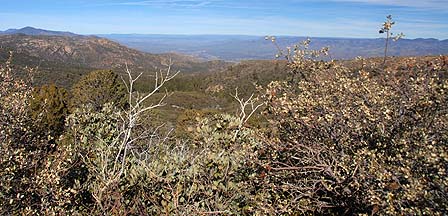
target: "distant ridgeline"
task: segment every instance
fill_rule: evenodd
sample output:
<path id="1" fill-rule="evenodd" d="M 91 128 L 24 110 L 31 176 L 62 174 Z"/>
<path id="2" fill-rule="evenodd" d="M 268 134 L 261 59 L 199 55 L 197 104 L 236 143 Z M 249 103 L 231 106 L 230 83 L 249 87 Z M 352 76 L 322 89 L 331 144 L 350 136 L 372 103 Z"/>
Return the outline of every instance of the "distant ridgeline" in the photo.
<path id="1" fill-rule="evenodd" d="M 54 31 L 41 29 L 30 27 L 23 27 L 25 28 L 17 29 L 9 29 L 5 31 L 0 31 L 0 34 L 17 34 L 34 35 L 38 35 L 57 36 L 79 36 L 79 35 L 69 32 L 58 31 Z"/>
<path id="2" fill-rule="evenodd" d="M 269 41 L 265 41 L 263 36 L 249 36 L 205 35 L 137 35 L 133 34 L 127 35 L 112 34 L 110 35 L 99 35 L 105 37 L 139 50 L 154 53 L 177 52 L 187 54 L 206 59 L 220 59 L 234 61 L 246 59 L 271 59 L 275 56 L 276 50 L 274 46 Z M 384 39 L 380 38 L 374 39 L 338 38 L 311 38 L 310 49 L 318 49 L 328 46 L 330 50 L 331 57 L 337 59 L 351 59 L 358 56 L 367 57 L 371 57 L 382 56 L 384 51 Z M 394 56 L 422 56 L 448 54 L 448 40 L 426 39 L 402 39 L 396 42 L 391 42 L 390 46 L 389 55 Z M 306 37 L 281 36 L 277 37 L 280 47 L 285 47 L 290 46 L 306 39 Z"/>
<path id="3" fill-rule="evenodd" d="M 132 48 L 145 52 L 161 54 L 166 53 L 177 53 L 184 54 L 207 60 L 219 60 L 235 61 L 253 59 L 257 60 L 264 59 L 271 59 L 275 56 L 276 50 L 269 41 L 264 40 L 263 36 L 229 35 L 174 35 L 152 34 L 102 34 L 97 36 L 109 39 Z M 312 39 L 310 49 L 317 49 L 328 46 L 330 49 L 331 58 L 340 59 L 351 59 L 358 56 L 367 57 L 383 56 L 384 39 L 380 38 L 373 39 L 317 37 Z M 389 56 L 417 56 L 444 55 L 448 54 L 448 40 L 441 40 L 430 38 L 427 39 L 420 38 L 416 39 L 403 39 L 390 43 Z M 0 31 L 0 35 L 20 34 L 38 36 L 57 36 L 80 37 L 81 35 L 69 32 L 44 30 L 31 27 L 26 27 L 21 29 L 9 29 L 5 31 Z M 290 46 L 307 38 L 306 37 L 284 36 L 278 36 L 278 42 L 281 47 L 285 47 Z"/>
<path id="4" fill-rule="evenodd" d="M 264 84 L 272 76 L 286 76 L 275 68 L 281 68 L 282 64 L 270 67 L 271 63 L 256 61 L 244 63 L 236 67 L 230 67 L 236 63 L 222 61 L 260 60 L 273 59 L 277 51 L 274 45 L 260 36 L 218 35 L 140 35 L 136 34 L 124 35 L 104 35 L 92 36 L 80 35 L 69 32 L 53 31 L 26 27 L 21 29 L 11 29 L 4 31 L 0 31 L 0 61 L 4 62 L 8 56 L 8 51 L 13 51 L 13 60 L 16 65 L 35 67 L 40 66 L 35 78 L 37 85 L 48 83 L 54 83 L 60 86 L 69 87 L 83 75 L 95 69 L 112 69 L 118 73 L 123 73 L 125 63 L 134 72 L 152 72 L 161 68 L 171 59 L 173 63 L 174 70 L 179 70 L 184 74 L 217 72 L 222 71 L 225 77 L 212 78 L 231 85 L 240 81 L 234 78 L 245 76 L 250 77 L 251 81 Z M 383 55 L 384 39 L 322 38 L 312 38 L 310 49 L 318 49 L 326 46 L 330 47 L 330 58 L 339 59 L 351 59 L 358 56 L 369 57 Z M 396 42 L 391 41 L 388 56 L 415 56 L 448 54 L 448 40 L 426 39 L 403 39 Z M 278 45 L 283 48 L 289 46 L 307 38 L 304 37 L 280 37 L 276 38 Z M 172 82 L 176 85 L 173 89 L 187 89 L 183 79 Z M 154 78 L 147 76 L 142 79 L 147 83 Z M 193 83 L 196 78 L 187 78 Z"/>

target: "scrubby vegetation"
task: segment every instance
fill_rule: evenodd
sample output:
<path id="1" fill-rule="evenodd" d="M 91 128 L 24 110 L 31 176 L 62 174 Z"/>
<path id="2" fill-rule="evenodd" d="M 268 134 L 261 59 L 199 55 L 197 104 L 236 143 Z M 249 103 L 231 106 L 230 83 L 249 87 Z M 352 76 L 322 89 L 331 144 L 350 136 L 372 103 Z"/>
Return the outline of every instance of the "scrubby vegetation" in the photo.
<path id="1" fill-rule="evenodd" d="M 182 114 L 159 120 L 160 110 L 173 108 L 164 104 L 169 93 L 162 90 L 171 82 L 183 83 L 169 64 L 157 73 L 150 87 L 137 82 L 143 76 L 127 70 L 122 83 L 118 75 L 111 71 L 95 71 L 85 76 L 68 91 L 53 85 L 32 88 L 31 81 L 15 74 L 26 70 L 31 77 L 35 73 L 28 68 L 13 67 L 10 59 L 0 65 L 0 142 L 0 214 L 119 215 L 296 215 L 304 214 L 369 215 L 445 215 L 448 211 L 448 100 L 448 56 L 420 58 L 390 59 L 387 65 L 383 65 L 380 59 L 359 59 L 346 62 L 322 61 L 328 50 L 308 50 L 309 40 L 279 53 L 287 61 L 271 61 L 268 65 L 284 72 L 277 74 L 262 73 L 274 81 L 267 82 L 255 71 L 231 79 L 244 65 L 234 66 L 225 80 L 216 75 L 198 82 L 193 80 L 173 102 L 185 100 L 178 108 Z M 217 105 L 233 100 L 235 104 L 225 109 L 208 107 L 202 96 L 206 91 Z M 195 107 L 190 101 L 199 101 L 205 105 Z M 172 90 L 180 92 L 179 85 L 171 85 Z M 199 86 L 203 93 L 190 91 Z M 249 85 L 243 80 L 251 80 L 254 84 Z"/>

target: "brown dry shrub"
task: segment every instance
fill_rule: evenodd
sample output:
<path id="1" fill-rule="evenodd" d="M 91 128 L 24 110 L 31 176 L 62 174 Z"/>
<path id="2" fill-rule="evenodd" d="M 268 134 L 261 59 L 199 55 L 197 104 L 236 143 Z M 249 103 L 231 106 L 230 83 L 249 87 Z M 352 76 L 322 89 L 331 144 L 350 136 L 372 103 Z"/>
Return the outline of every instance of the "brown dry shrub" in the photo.
<path id="1" fill-rule="evenodd" d="M 288 82 L 272 82 L 266 89 L 264 97 L 268 102 L 266 113 L 279 133 L 270 135 L 267 146 L 261 151 L 259 164 L 265 170 L 260 174 L 259 207 L 262 212 L 272 214 L 318 213 L 349 214 L 361 213 L 376 214 L 430 214 L 441 215 L 448 211 L 448 174 L 448 145 L 448 113 L 447 100 L 448 82 L 446 78 L 447 68 L 438 58 L 428 67 L 422 67 L 417 70 L 389 70 L 382 73 L 372 74 L 362 70 L 354 72 L 334 62 L 326 62 L 311 60 L 300 53 L 289 60 L 293 79 Z"/>
<path id="2" fill-rule="evenodd" d="M 43 160 L 55 147 L 54 142 L 50 142 L 51 138 L 35 129 L 40 122 L 39 118 L 34 121 L 29 118 L 30 114 L 29 106 L 33 89 L 30 84 L 34 70 L 30 68 L 21 68 L 15 67 L 11 64 L 12 56 L 11 52 L 11 57 L 4 63 L 0 64 L 0 201 L 0 214 L 5 214 L 24 211 L 27 207 L 29 208 L 34 205 L 40 205 L 41 201 L 38 194 L 40 189 L 35 183 L 37 177 L 37 173 L 43 164 Z M 23 73 L 28 76 L 22 79 L 18 78 L 18 73 Z"/>

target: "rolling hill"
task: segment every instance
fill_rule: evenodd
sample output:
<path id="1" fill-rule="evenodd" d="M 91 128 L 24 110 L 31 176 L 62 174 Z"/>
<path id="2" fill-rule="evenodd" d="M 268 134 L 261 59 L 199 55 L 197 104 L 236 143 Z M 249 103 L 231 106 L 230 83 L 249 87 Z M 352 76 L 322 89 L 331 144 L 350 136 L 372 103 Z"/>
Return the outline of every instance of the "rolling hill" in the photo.
<path id="1" fill-rule="evenodd" d="M 195 58 L 189 56 L 171 53 L 167 54 L 154 54 L 146 53 L 129 48 L 107 39 L 94 36 L 85 36 L 77 35 L 65 36 L 43 35 L 9 34 L 0 35 L 0 60 L 5 59 L 7 55 L 7 51 L 13 51 L 16 64 L 34 67 L 39 66 L 40 72 L 36 78 L 36 82 L 39 84 L 51 82 L 64 86 L 69 86 L 81 76 L 87 72 L 96 69 L 113 69 L 119 72 L 123 72 L 126 63 L 134 72 L 154 71 L 157 68 L 163 68 L 170 58 L 174 65 L 174 70 L 179 70 L 185 73 L 201 73 L 224 69 L 229 63 L 221 61 L 201 61 Z"/>

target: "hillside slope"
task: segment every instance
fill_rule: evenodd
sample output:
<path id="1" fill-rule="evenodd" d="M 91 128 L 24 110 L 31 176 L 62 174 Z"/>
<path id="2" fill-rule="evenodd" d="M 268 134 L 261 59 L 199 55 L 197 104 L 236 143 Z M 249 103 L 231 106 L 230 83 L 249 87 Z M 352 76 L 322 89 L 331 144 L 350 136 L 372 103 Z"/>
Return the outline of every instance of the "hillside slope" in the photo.
<path id="1" fill-rule="evenodd" d="M 70 86 L 76 78 L 89 71 L 95 69 L 114 69 L 118 72 L 123 72 L 126 64 L 135 72 L 153 71 L 157 68 L 163 68 L 166 63 L 171 59 L 174 65 L 174 70 L 180 70 L 185 73 L 198 73 L 209 72 L 215 70 L 220 70 L 229 64 L 221 61 L 206 62 L 198 60 L 192 57 L 176 54 L 151 54 L 138 51 L 124 46 L 110 40 L 94 36 L 38 36 L 19 34 L 11 35 L 0 35 L 0 57 L 5 58 L 7 51 L 13 51 L 15 62 L 20 65 L 24 65 L 33 67 L 40 66 L 41 73 L 37 80 L 38 83 L 53 82 L 66 86 Z"/>

